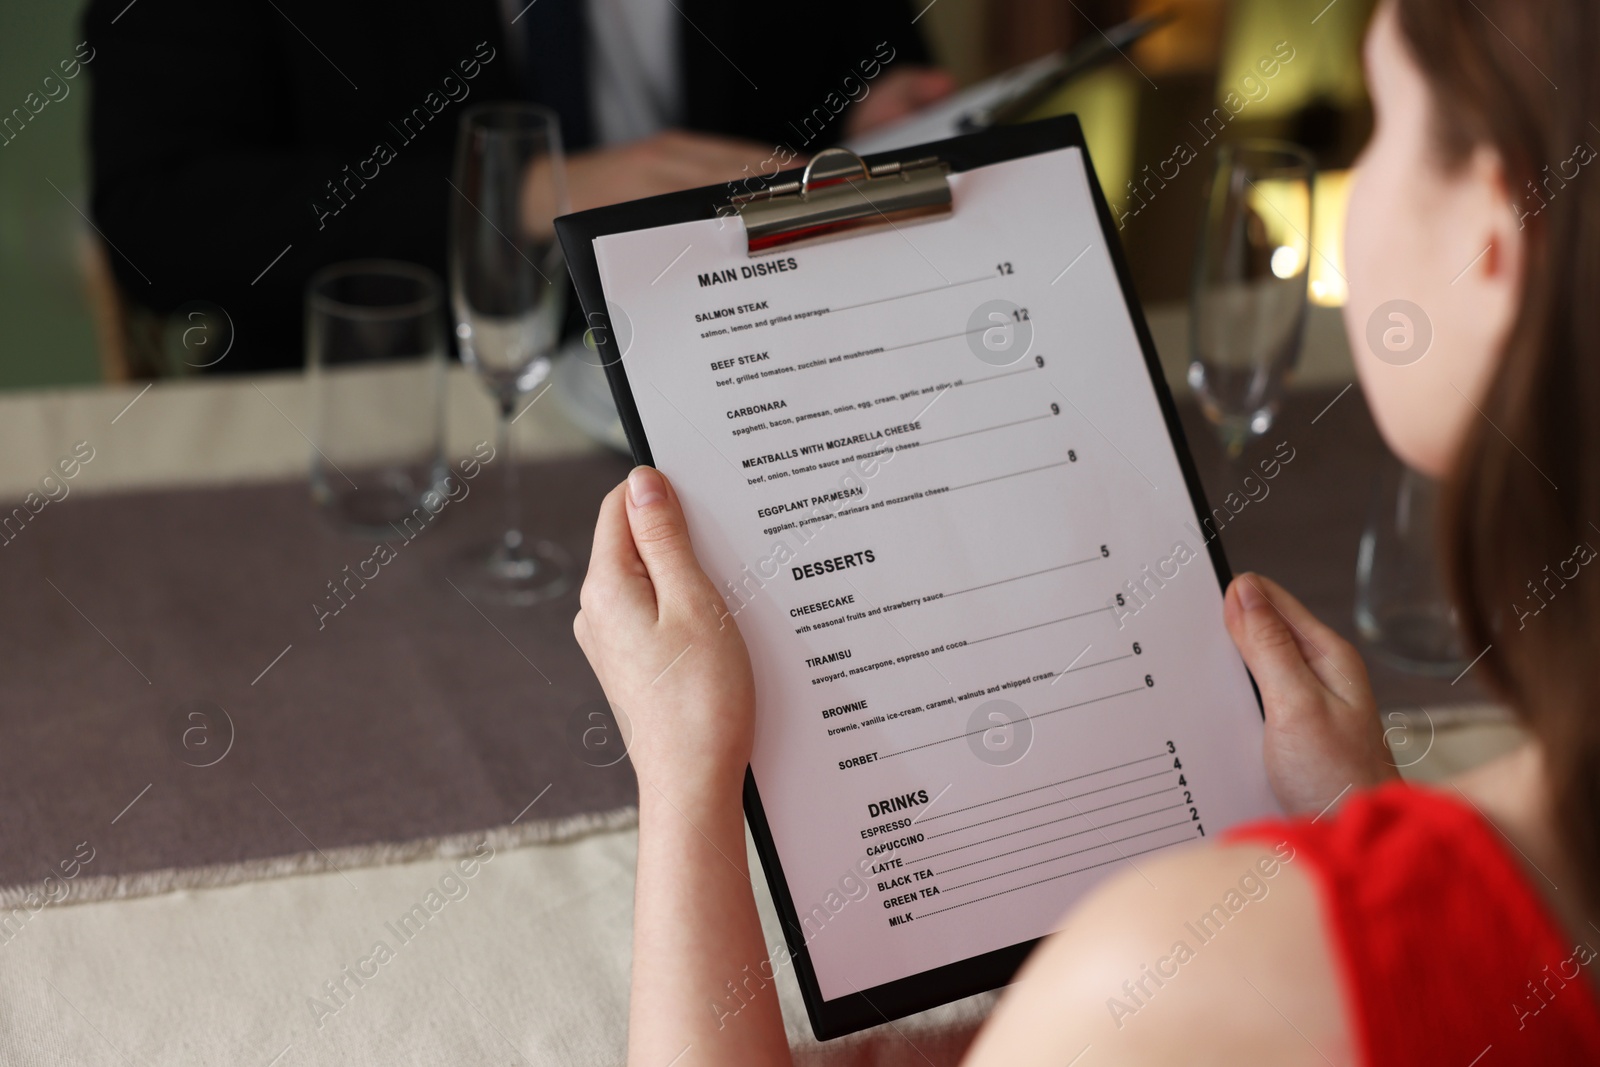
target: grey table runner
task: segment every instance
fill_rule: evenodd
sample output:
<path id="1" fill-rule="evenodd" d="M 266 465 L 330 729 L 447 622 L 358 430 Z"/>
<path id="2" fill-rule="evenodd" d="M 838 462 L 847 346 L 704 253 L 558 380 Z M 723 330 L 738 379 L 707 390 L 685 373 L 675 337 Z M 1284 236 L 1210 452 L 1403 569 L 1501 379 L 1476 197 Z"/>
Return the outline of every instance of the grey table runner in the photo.
<path id="1" fill-rule="evenodd" d="M 509 826 L 526 839 L 598 825 L 636 799 L 631 771 L 600 712 L 600 693 L 570 634 L 577 592 L 530 610 L 471 603 L 443 579 L 444 559 L 492 531 L 500 513 L 499 472 L 490 469 L 415 540 L 393 539 L 395 557 L 363 584 L 345 583 L 374 545 L 330 530 L 311 509 L 303 483 L 73 498 L 45 509 L 0 551 L 0 902 L 73 866 L 86 842 L 94 858 L 74 872 L 89 895 L 135 892 L 406 854 L 423 842 Z M 1212 504 L 1246 496 L 1243 478 L 1284 441 L 1295 454 L 1269 483 L 1270 492 L 1231 515 L 1221 534 L 1236 569 L 1257 569 L 1285 583 L 1333 626 L 1351 635 L 1355 556 L 1381 446 L 1358 391 L 1296 395 L 1273 431 L 1232 466 L 1223 461 L 1209 429 L 1191 408 L 1183 416 Z M 628 470 L 623 459 L 602 456 L 529 466 L 521 487 L 530 523 L 567 547 L 581 573 L 599 500 Z M 1379 698 L 1389 705 L 1460 703 L 1482 698 L 1471 686 L 1409 677 L 1374 663 Z M 320 617 L 312 604 L 332 609 L 329 581 L 354 592 L 339 614 Z"/>
<path id="2" fill-rule="evenodd" d="M 577 591 L 529 610 L 470 602 L 444 579 L 445 560 L 494 532 L 501 515 L 500 472 L 490 466 L 414 538 L 388 537 L 395 558 L 379 566 L 370 563 L 374 542 L 335 532 L 312 510 L 304 483 L 70 498 L 44 510 L 0 551 L 0 663 L 0 887 L 36 886 L 87 842 L 94 855 L 79 875 L 98 895 L 161 888 L 162 884 L 106 888 L 103 879 L 165 869 L 244 864 L 248 875 L 270 857 L 311 854 L 310 867 L 356 853 L 517 823 L 534 836 L 569 819 L 630 806 L 636 793 L 627 761 L 610 764 L 621 745 L 596 727 L 601 694 L 570 633 Z M 529 466 L 521 483 L 527 522 L 567 548 L 581 576 L 599 500 L 629 469 L 619 458 L 605 456 Z M 338 614 L 318 615 L 337 606 L 329 581 L 350 597 Z M 224 869 L 199 884 L 233 880 Z"/>

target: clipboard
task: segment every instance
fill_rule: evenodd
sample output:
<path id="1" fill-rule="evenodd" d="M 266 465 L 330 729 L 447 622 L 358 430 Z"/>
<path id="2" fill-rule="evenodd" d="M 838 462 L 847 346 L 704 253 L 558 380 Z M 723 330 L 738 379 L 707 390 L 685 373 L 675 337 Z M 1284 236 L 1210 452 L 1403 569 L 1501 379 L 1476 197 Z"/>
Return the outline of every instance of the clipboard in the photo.
<path id="1" fill-rule="evenodd" d="M 624 358 L 631 325 L 609 309 L 593 242 L 608 235 L 721 217 L 746 230 L 747 255 L 754 261 L 813 241 L 838 240 L 918 218 L 935 227 L 939 216 L 953 211 L 949 175 L 1066 148 L 1081 150 L 1097 218 L 1189 500 L 1197 517 L 1211 514 L 1117 238 L 1114 220 L 1095 176 L 1078 119 L 1071 115 L 1007 126 L 861 158 L 841 149 L 818 154 L 806 168 L 781 173 L 763 190 L 734 197 L 727 186 L 707 187 L 581 212 L 555 220 L 585 317 L 588 341 L 606 373 L 636 463 L 655 465 Z M 832 999 L 823 995 L 753 771 L 747 770 L 743 796 L 745 813 L 780 920 L 813 1031 L 819 1039 L 834 1038 L 1005 985 L 1040 939 L 1032 938 Z M 1218 538 L 1206 540 L 1205 553 L 1220 589 L 1225 589 L 1232 576 Z M 1262 714 L 1256 692 L 1255 715 Z"/>

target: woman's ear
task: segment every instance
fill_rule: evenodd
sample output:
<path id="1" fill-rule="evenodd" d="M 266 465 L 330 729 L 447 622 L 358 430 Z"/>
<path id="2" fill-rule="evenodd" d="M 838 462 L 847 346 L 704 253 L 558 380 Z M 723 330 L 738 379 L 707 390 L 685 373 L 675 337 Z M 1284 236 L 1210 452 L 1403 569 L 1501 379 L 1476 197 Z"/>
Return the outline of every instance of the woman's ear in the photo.
<path id="1" fill-rule="evenodd" d="M 1457 195 L 1452 198 L 1451 217 L 1469 239 L 1455 247 L 1481 250 L 1449 284 L 1448 313 L 1457 320 L 1450 332 L 1479 343 L 1458 345 L 1448 360 L 1450 386 L 1479 409 L 1499 363 L 1522 300 L 1527 236 L 1531 227 L 1544 223 L 1540 217 L 1550 202 L 1512 189 L 1502 157 L 1490 147 L 1478 146 L 1457 176 Z"/>
<path id="2" fill-rule="evenodd" d="M 1486 252 L 1481 263 L 1480 282 L 1498 288 L 1509 286 L 1513 309 L 1520 301 L 1526 230 L 1547 205 L 1548 201 L 1510 189 L 1503 162 L 1494 150 L 1481 146 L 1475 150 L 1466 170 L 1466 175 L 1481 197 L 1475 222 L 1486 238 Z"/>

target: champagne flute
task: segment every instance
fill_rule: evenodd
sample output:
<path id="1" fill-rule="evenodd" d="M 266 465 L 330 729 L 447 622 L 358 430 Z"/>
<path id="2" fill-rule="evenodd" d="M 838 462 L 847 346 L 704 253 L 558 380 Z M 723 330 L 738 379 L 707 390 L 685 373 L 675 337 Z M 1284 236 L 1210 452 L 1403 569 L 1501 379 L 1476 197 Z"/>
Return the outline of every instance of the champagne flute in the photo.
<path id="1" fill-rule="evenodd" d="M 505 468 L 505 532 L 491 544 L 474 551 L 455 568 L 463 585 L 498 603 L 525 606 L 558 595 L 571 586 L 571 564 L 564 551 L 549 541 L 526 539 L 522 530 L 511 431 L 522 398 L 539 388 L 548 376 L 564 319 L 568 284 L 565 264 L 553 226 L 554 218 L 568 210 L 558 117 L 550 109 L 525 103 L 485 103 L 468 108 L 461 116 L 456 156 L 450 234 L 451 299 L 461 359 L 478 374 L 500 411 L 497 461 Z"/>
<path id="2" fill-rule="evenodd" d="M 1207 418 L 1214 424 L 1230 459 L 1237 457 L 1249 441 L 1270 429 L 1301 349 L 1307 312 L 1311 222 L 1314 162 L 1302 148 L 1282 142 L 1247 141 L 1219 148 L 1208 191 L 1195 264 L 1191 304 L 1189 381 Z"/>

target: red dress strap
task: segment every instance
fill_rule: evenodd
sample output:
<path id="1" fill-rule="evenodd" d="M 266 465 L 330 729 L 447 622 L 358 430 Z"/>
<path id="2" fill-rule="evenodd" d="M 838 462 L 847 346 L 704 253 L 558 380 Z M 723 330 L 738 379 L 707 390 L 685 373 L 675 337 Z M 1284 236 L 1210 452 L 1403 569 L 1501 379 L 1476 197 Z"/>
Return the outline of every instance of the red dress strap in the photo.
<path id="1" fill-rule="evenodd" d="M 1396 783 L 1350 799 L 1337 814 L 1313 820 L 1272 820 L 1237 828 L 1224 839 L 1276 845 L 1286 840 L 1314 874 L 1356 1033 L 1366 1067 L 1497 1067 L 1505 1064 L 1600 1063 L 1600 1009 L 1590 981 L 1600 935 L 1574 943 L 1553 917 L 1498 830 L 1465 803 L 1439 791 Z"/>

